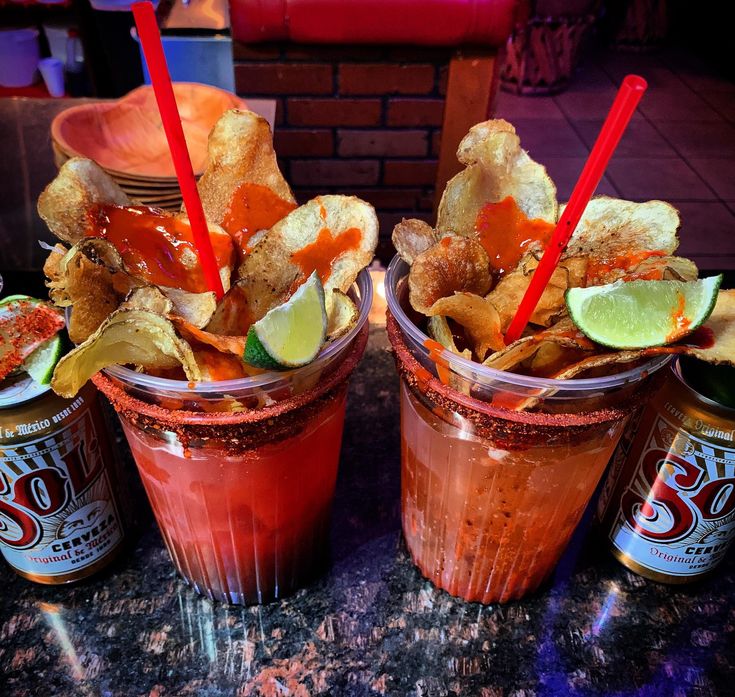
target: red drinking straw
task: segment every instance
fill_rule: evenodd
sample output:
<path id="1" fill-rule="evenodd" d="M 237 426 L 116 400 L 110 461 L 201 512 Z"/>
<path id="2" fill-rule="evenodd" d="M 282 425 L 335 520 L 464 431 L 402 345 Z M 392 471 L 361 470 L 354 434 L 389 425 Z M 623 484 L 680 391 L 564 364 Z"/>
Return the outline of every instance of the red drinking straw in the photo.
<path id="1" fill-rule="evenodd" d="M 218 299 L 222 298 L 224 291 L 196 183 L 170 78 L 153 7 L 150 2 L 134 2 L 132 8 L 139 38 L 144 54 L 182 195 L 190 222 L 195 244 L 206 283 L 210 290 L 214 291 Z"/>
<path id="2" fill-rule="evenodd" d="M 567 204 L 548 245 L 505 336 L 506 345 L 519 339 L 549 281 L 558 262 L 605 170 L 610 159 L 636 108 L 647 87 L 647 82 L 642 77 L 635 75 L 627 75 L 623 82 Z"/>

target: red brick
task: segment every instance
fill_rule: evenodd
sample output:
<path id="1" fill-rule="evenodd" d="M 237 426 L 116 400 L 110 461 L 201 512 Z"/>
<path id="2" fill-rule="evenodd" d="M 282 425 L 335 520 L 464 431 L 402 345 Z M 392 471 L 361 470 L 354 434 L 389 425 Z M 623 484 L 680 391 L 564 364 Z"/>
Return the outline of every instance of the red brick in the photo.
<path id="1" fill-rule="evenodd" d="M 304 99 L 294 98 L 288 100 L 288 123 L 293 126 L 375 126 L 381 124 L 382 105 L 380 100 L 376 99 Z"/>
<path id="2" fill-rule="evenodd" d="M 392 126 L 440 126 L 442 122 L 444 106 L 444 101 L 439 99 L 390 99 L 388 103 L 387 120 L 387 125 Z"/>
<path id="3" fill-rule="evenodd" d="M 374 185 L 378 183 L 379 173 L 379 162 L 375 160 L 333 160 L 291 160 L 291 182 L 297 186 L 315 186 L 320 185 L 340 187 L 358 185 Z"/>
<path id="4" fill-rule="evenodd" d="M 340 64 L 339 69 L 339 93 L 346 95 L 360 95 L 393 93 L 404 94 L 426 94 L 432 91 L 434 84 L 434 66 L 421 64 L 402 65 L 394 64 Z"/>
<path id="5" fill-rule="evenodd" d="M 274 135 L 274 143 L 276 151 L 280 157 L 300 157 L 307 156 L 328 157 L 334 154 L 332 130 L 296 130 L 278 129 Z"/>
<path id="6" fill-rule="evenodd" d="M 418 198 L 422 195 L 422 190 L 417 188 L 389 188 L 381 187 L 381 188 L 366 190 L 353 190 L 351 194 L 370 203 L 377 209 L 390 210 L 403 210 L 408 209 L 412 210 L 416 208 Z"/>
<path id="7" fill-rule="evenodd" d="M 436 174 L 437 162 L 433 160 L 407 161 L 394 160 L 389 160 L 384 163 L 383 185 L 403 185 L 407 186 L 428 185 L 434 185 Z"/>
<path id="8" fill-rule="evenodd" d="M 440 152 L 441 134 L 441 130 L 435 130 L 432 135 L 431 140 L 431 155 L 438 157 Z"/>
<path id="9" fill-rule="evenodd" d="M 247 44 L 236 40 L 233 44 L 233 57 L 234 61 L 262 61 L 277 60 L 281 57 L 282 51 L 281 45 L 273 44 Z"/>
<path id="10" fill-rule="evenodd" d="M 338 153 L 340 157 L 363 156 L 426 156 L 428 147 L 428 133 L 424 130 L 346 130 L 340 129 L 337 133 Z"/>
<path id="11" fill-rule="evenodd" d="M 251 63 L 239 64 L 235 66 L 235 80 L 237 93 L 249 95 L 262 94 L 333 94 L 332 66 L 324 64 L 284 63 L 278 63 Z"/>

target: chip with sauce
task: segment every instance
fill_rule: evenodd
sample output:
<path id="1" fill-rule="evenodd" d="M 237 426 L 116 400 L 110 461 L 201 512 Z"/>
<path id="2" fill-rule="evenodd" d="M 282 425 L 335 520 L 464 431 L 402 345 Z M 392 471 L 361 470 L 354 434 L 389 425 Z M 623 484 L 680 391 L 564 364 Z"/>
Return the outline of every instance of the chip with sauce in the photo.
<path id="1" fill-rule="evenodd" d="M 673 206 L 662 201 L 632 202 L 602 196 L 590 201 L 535 310 L 523 338 L 509 346 L 493 345 L 493 331 L 505 331 L 517 310 L 564 206 L 556 203 L 556 189 L 542 166 L 532 161 L 523 150 L 511 124 L 498 119 L 474 126 L 463 140 L 456 155 L 466 168 L 449 182 L 442 197 L 435 230 L 421 221 L 403 220 L 394 230 L 395 245 L 410 266 L 408 301 L 414 310 L 429 317 L 424 331 L 440 339 L 447 350 L 458 352 L 450 332 L 432 332 L 432 324 L 443 326 L 449 316 L 462 327 L 473 348 L 472 359 L 480 363 L 489 345 L 496 351 L 485 360 L 486 366 L 542 377 L 575 378 L 585 371 L 619 365 L 644 357 L 643 350 L 614 359 L 588 360 L 609 351 L 584 336 L 569 317 L 565 296 L 570 289 L 633 281 L 696 281 L 699 271 L 689 259 L 673 256 L 678 244 L 679 214 Z M 711 326 L 718 328 L 711 346 L 694 348 L 685 336 L 693 329 L 683 308 L 672 308 L 674 329 L 666 339 L 677 346 L 663 347 L 670 352 L 699 352 L 700 359 L 720 361 L 724 345 L 728 345 L 729 320 L 718 319 L 717 308 L 730 307 L 728 291 L 722 291 L 712 317 L 695 334 Z M 472 263 L 453 248 L 468 243 L 482 249 L 484 263 Z M 487 313 L 487 302 L 498 312 Z"/>
<path id="2" fill-rule="evenodd" d="M 378 224 L 373 207 L 354 196 L 320 196 L 299 208 L 277 166 L 270 130 L 262 117 L 236 110 L 224 113 L 209 139 L 209 163 L 199 185 L 214 254 L 226 292 L 220 302 L 207 287 L 186 213 L 172 215 L 157 209 L 135 205 L 96 163 L 79 158 L 67 162 L 39 198 L 39 211 L 53 233 L 73 248 L 55 247 L 45 265 L 54 301 L 71 310 L 72 337 L 78 345 L 60 362 L 52 385 L 60 394 L 73 395 L 94 372 L 111 365 L 129 365 L 155 375 L 200 380 L 226 380 L 260 372 L 244 362 L 243 353 L 249 327 L 272 309 L 287 301 L 313 271 L 319 276 L 327 293 L 328 344 L 356 325 L 358 312 L 348 293 L 361 270 L 372 260 L 377 242 Z M 66 210 L 66 201 L 73 201 L 74 211 Z"/>

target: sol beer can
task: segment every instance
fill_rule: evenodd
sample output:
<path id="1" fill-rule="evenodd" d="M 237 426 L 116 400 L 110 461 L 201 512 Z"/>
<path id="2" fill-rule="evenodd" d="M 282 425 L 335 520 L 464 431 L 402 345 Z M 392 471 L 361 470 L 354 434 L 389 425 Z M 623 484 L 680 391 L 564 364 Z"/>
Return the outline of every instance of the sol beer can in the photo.
<path id="1" fill-rule="evenodd" d="M 616 558 L 629 569 L 652 580 L 667 583 L 684 583 L 696 580 L 712 571 L 723 558 L 735 534 L 735 409 L 706 396 L 691 385 L 707 384 L 700 376 L 733 369 L 709 366 L 693 359 L 675 360 L 664 384 L 629 429 L 617 449 L 598 504 L 598 516 Z M 723 387 L 724 372 L 718 382 L 708 381 L 715 386 L 714 394 Z"/>
<path id="2" fill-rule="evenodd" d="M 124 529 L 121 514 L 115 497 L 116 481 L 112 450 L 107 435 L 106 424 L 95 389 L 89 384 L 73 399 L 62 398 L 24 374 L 0 382 L 0 551 L 17 573 L 30 580 L 48 584 L 60 584 L 80 580 L 94 573 L 110 562 L 123 545 Z"/>

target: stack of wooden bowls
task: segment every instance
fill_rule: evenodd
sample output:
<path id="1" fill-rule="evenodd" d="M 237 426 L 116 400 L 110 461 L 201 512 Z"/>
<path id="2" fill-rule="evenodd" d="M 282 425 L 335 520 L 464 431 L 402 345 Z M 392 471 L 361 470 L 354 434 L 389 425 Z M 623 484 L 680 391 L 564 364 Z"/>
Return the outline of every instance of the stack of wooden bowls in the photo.
<path id="1" fill-rule="evenodd" d="M 95 160 L 136 203 L 171 210 L 180 209 L 182 200 L 168 146 L 152 87 L 143 85 L 119 100 L 86 104 L 70 108 L 58 114 L 51 124 L 51 135 L 55 161 L 59 167 L 71 157 L 79 156 Z M 245 102 L 229 92 L 210 86 L 193 83 L 174 83 L 174 91 L 195 174 L 199 176 L 203 171 L 206 163 L 208 134 L 223 111 L 233 108 L 247 109 Z"/>

